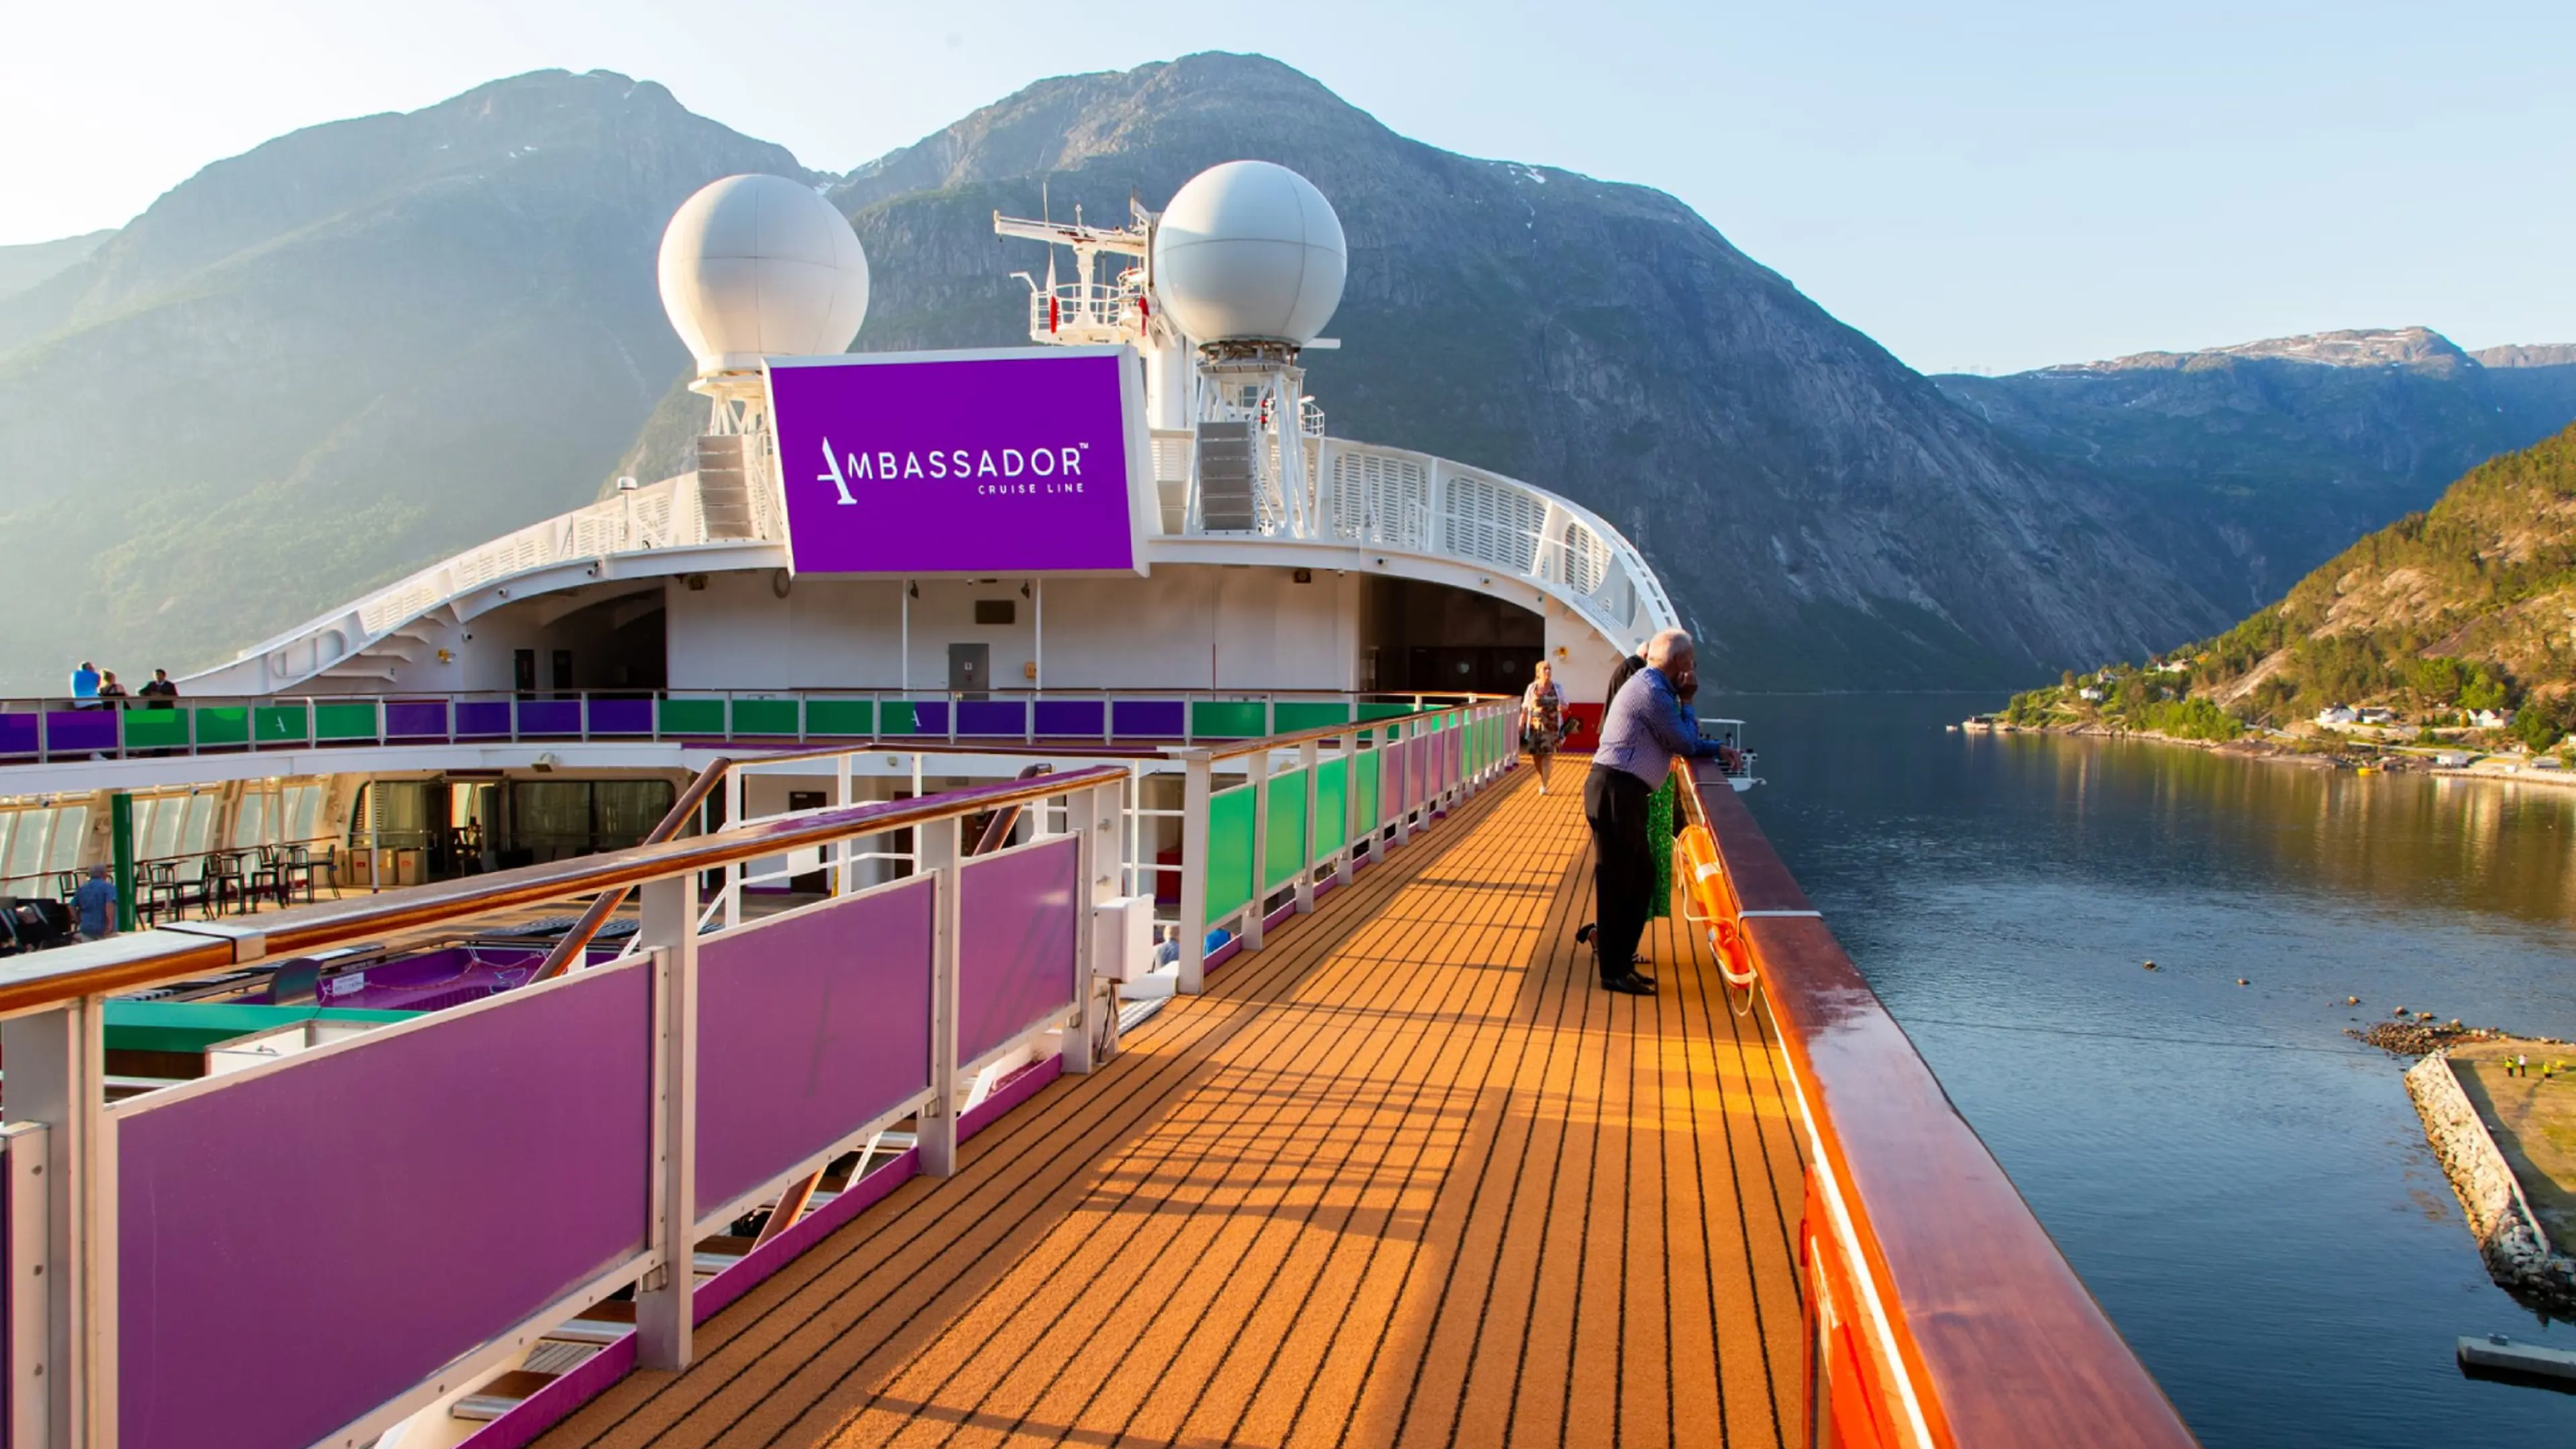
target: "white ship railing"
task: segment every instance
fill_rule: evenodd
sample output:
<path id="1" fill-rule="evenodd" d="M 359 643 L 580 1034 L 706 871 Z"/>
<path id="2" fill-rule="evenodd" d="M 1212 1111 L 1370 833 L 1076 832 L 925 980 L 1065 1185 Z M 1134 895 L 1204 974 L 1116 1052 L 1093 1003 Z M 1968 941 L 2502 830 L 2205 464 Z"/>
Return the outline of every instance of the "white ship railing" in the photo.
<path id="1" fill-rule="evenodd" d="M 1536 586 L 1580 612 L 1617 643 L 1631 643 L 1679 622 L 1670 598 L 1636 549 L 1610 523 L 1574 502 L 1514 478 L 1424 453 L 1320 436 L 1321 414 L 1300 417 L 1309 495 L 1297 509 L 1274 495 L 1283 469 L 1271 465 L 1251 531 L 1211 533 L 1191 528 L 1192 433 L 1156 429 L 1150 443 L 1164 538 L 1204 537 L 1373 548 L 1462 565 Z M 712 537 L 697 474 L 689 472 L 506 534 L 371 592 L 348 606 L 284 632 L 189 682 L 220 693 L 255 694 L 295 687 L 348 660 L 458 599 L 499 582 L 559 565 L 689 547 L 775 545 L 784 539 L 782 498 L 774 487 L 751 487 L 748 537 Z"/>

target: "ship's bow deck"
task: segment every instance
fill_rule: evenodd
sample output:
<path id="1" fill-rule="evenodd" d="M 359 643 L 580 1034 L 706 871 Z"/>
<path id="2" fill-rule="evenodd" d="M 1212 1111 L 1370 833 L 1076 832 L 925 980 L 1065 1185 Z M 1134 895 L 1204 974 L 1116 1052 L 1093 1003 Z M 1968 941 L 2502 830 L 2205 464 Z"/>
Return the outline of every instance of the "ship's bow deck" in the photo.
<path id="1" fill-rule="evenodd" d="M 1800 1309 L 1792 1249 L 1804 1178 L 1781 1058 L 1762 1014 L 1732 1011 L 1703 941 L 1669 920 L 1648 936 L 1661 994 L 1631 999 L 1598 991 L 1573 930 L 1589 913 L 1589 856 L 1578 799 L 1583 760 L 1563 760 L 1545 797 L 1525 770 L 1212 977 L 1206 995 L 1175 1002 L 1090 1078 L 1062 1078 L 970 1142 L 953 1179 L 911 1182 L 699 1330 L 699 1362 L 684 1374 L 636 1373 L 558 1427 L 546 1444 L 782 1446 L 1036 1442 L 1304 1445 L 1786 1443 L 1799 1405 Z"/>

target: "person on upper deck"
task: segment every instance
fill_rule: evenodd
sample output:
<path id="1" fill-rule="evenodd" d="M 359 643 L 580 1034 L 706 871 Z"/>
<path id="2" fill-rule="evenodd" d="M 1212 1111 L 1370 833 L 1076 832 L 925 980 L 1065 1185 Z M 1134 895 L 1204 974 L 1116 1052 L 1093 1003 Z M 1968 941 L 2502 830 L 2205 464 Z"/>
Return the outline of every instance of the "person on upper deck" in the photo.
<path id="1" fill-rule="evenodd" d="M 101 681 L 100 674 L 93 662 L 84 659 L 70 675 L 69 686 L 72 699 L 76 708 L 95 708 Z"/>
<path id="2" fill-rule="evenodd" d="M 1565 727 L 1565 700 L 1563 692 L 1553 681 L 1551 662 L 1542 658 L 1535 666 L 1533 682 L 1525 689 L 1520 712 L 1521 747 L 1530 756 L 1537 775 L 1539 794 L 1546 795 L 1553 756 L 1558 750 Z"/>
<path id="3" fill-rule="evenodd" d="M 145 683 L 139 690 L 139 695 L 151 702 L 145 707 L 155 709 L 174 709 L 179 690 L 175 682 L 169 679 L 166 669 L 156 669 L 152 680 Z"/>
<path id="4" fill-rule="evenodd" d="M 118 918 L 116 886 L 109 878 L 109 868 L 103 864 L 93 864 L 88 871 L 88 878 L 75 890 L 71 904 L 75 911 L 80 939 L 87 941 L 101 940 L 116 934 Z"/>
<path id="5" fill-rule="evenodd" d="M 121 702 L 129 697 L 129 690 L 119 682 L 114 671 L 104 671 L 95 695 L 102 707 L 121 709 L 126 706 Z"/>
<path id="6" fill-rule="evenodd" d="M 1663 843 L 1650 838 L 1649 799 L 1669 772 L 1672 758 L 1715 758 L 1721 745 L 1699 735 L 1696 717 L 1684 700 L 1696 694 L 1695 646 L 1688 632 L 1670 628 L 1655 635 L 1643 649 L 1645 667 L 1629 676 L 1608 703 L 1584 792 L 1585 811 L 1595 842 L 1596 926 L 1591 938 L 1603 987 L 1628 994 L 1652 994 L 1655 983 L 1634 970 L 1635 953 L 1653 908 L 1652 895 L 1657 876 L 1654 852 Z"/>

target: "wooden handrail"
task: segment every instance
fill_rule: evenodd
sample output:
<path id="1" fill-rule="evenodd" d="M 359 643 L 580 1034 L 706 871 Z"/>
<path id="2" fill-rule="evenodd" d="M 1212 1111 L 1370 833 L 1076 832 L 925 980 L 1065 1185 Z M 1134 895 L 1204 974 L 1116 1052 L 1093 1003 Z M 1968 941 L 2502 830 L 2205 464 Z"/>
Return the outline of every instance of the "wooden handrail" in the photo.
<path id="1" fill-rule="evenodd" d="M 551 950 L 533 980 L 549 980 L 562 974 L 583 951 L 630 892 L 632 887 L 619 887 L 598 893 L 575 924 Z M 661 843 L 677 836 L 734 762 L 728 757 L 719 756 L 700 771 L 640 843 L 648 845 Z"/>
<path id="2" fill-rule="evenodd" d="M 1864 1327 L 1890 1341 L 1906 1393 L 1934 1445 L 2191 1449 L 2194 1437 L 1820 917 L 1713 761 L 1694 762 L 1684 792 L 1717 845 L 1799 1099 L 1826 1210 L 1835 1222 L 1813 1226 L 1825 1239 L 1857 1243 L 1861 1293 L 1881 1321 Z"/>
<path id="3" fill-rule="evenodd" d="M 1125 780 L 1124 768 L 1096 766 L 1029 781 L 1002 782 L 901 801 L 875 802 L 836 808 L 703 835 L 289 909 L 254 926 L 237 920 L 159 928 L 0 961 L 0 1016 L 17 1015 L 85 997 L 134 990 L 233 966 L 239 942 L 258 941 L 269 957 L 305 954 L 395 931 L 438 924 L 461 915 L 517 907 L 703 871 L 855 836 L 904 828 Z"/>

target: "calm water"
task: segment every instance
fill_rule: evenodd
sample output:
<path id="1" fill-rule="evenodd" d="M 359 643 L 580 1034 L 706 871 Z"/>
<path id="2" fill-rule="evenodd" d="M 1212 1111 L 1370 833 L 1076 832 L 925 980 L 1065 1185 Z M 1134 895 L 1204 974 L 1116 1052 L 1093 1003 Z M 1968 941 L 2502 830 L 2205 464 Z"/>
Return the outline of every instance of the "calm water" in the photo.
<path id="1" fill-rule="evenodd" d="M 2461 1379 L 2451 1358 L 2457 1334 L 2499 1332 L 2576 1348 L 2568 1326 L 2542 1327 L 2489 1282 L 2400 1082 L 2402 1064 L 2341 1034 L 2398 1006 L 2576 1039 L 2576 790 L 2323 772 L 2150 745 L 1943 733 L 1941 724 L 2001 704 L 1996 697 L 1735 698 L 1719 710 L 1748 717 L 1767 783 L 1749 801 L 1802 883 L 2084 1278 L 2208 1446 L 2349 1446 L 2576 1442 L 2576 1398 Z"/>

